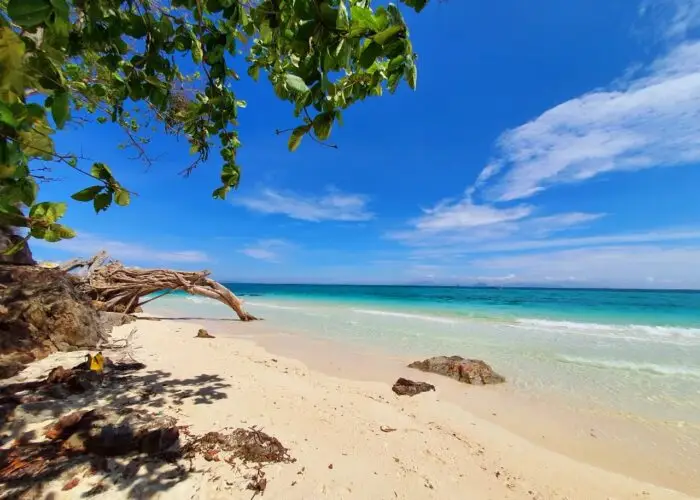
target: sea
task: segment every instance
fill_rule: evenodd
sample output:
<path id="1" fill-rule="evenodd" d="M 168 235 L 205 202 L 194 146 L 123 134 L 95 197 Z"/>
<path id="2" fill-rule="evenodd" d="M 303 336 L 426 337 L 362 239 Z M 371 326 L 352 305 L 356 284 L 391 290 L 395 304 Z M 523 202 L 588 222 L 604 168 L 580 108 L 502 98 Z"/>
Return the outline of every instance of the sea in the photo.
<path id="1" fill-rule="evenodd" d="M 675 426 L 700 427 L 700 291 L 458 287 L 411 286 L 290 285 L 225 283 L 243 301 L 248 311 L 265 319 L 267 325 L 282 331 L 342 342 L 410 358 L 437 355 L 458 355 L 485 360 L 506 377 L 511 385 L 518 390 L 563 396 L 584 405 L 594 405 L 608 411 Z M 174 292 L 153 303 L 186 316 L 205 318 L 227 318 L 234 314 L 225 305 L 209 299 Z"/>

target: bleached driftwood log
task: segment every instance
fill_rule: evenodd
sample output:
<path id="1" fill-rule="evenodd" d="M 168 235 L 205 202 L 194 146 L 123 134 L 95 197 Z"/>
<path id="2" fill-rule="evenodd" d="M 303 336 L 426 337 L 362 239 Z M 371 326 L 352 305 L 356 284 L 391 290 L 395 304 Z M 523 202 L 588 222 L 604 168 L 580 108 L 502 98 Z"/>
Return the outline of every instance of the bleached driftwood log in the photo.
<path id="1" fill-rule="evenodd" d="M 245 311 L 242 302 L 228 289 L 209 277 L 209 271 L 193 272 L 184 272 L 165 269 L 151 269 L 129 268 L 117 261 L 110 261 L 106 252 L 101 252 L 90 259 L 85 260 L 75 259 L 62 265 L 61 269 L 68 272 L 78 269 L 86 269 L 78 277 L 81 290 L 93 299 L 101 310 L 128 313 L 133 313 L 142 305 L 174 291 L 184 291 L 190 294 L 204 296 L 221 302 L 232 308 L 243 322 L 258 319 Z M 155 297 L 142 301 L 143 297 L 158 292 L 165 292 Z"/>

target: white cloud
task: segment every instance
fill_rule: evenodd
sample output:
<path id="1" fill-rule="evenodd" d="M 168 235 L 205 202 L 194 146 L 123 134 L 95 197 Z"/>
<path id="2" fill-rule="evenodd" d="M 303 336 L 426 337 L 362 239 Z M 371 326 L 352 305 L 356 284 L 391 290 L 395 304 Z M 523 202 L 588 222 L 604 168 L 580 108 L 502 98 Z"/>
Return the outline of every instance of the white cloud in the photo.
<path id="1" fill-rule="evenodd" d="M 643 169 L 652 167 L 685 165 L 700 161 L 700 42 L 689 42 L 678 46 L 665 56 L 651 63 L 644 76 L 627 82 L 623 88 L 592 92 L 565 102 L 545 112 L 532 121 L 504 133 L 498 141 L 498 155 L 481 173 L 474 186 L 491 199 L 506 201 L 528 198 L 554 185 L 583 181 L 606 172 Z"/>
<path id="2" fill-rule="evenodd" d="M 330 190 L 322 196 L 318 197 L 304 196 L 296 193 L 288 192 L 284 193 L 270 189 L 265 189 L 257 197 L 243 197 L 234 199 L 233 203 L 243 206 L 250 210 L 266 214 L 282 214 L 294 219 L 316 222 L 325 221 L 364 221 L 372 219 L 374 215 L 367 209 L 367 197 L 357 194 L 345 194 L 335 190 Z"/>
<path id="3" fill-rule="evenodd" d="M 430 209 L 424 210 L 425 215 L 414 221 L 415 228 L 421 231 L 434 232 L 446 231 L 492 225 L 497 223 L 522 219 L 532 214 L 533 207 L 526 205 L 521 205 L 510 208 L 499 209 L 491 206 L 473 204 L 468 197 L 455 203 L 445 201 Z"/>
<path id="4" fill-rule="evenodd" d="M 270 262 L 277 263 L 281 261 L 284 253 L 288 251 L 294 246 L 284 240 L 274 239 L 268 239 L 266 240 L 261 240 L 240 250 L 240 252 L 252 258 Z"/>
<path id="5" fill-rule="evenodd" d="M 89 257 L 104 249 L 112 258 L 127 262 L 141 262 L 154 264 L 161 263 L 195 263 L 206 262 L 210 260 L 206 253 L 196 250 L 162 250 L 144 245 L 115 240 L 106 239 L 97 235 L 86 233 L 80 233 L 75 238 L 54 243 L 49 243 L 42 240 L 31 240 L 32 247 L 43 247 L 53 249 L 79 257 Z"/>
<path id="6" fill-rule="evenodd" d="M 468 253 L 486 244 L 493 243 L 507 245 L 521 238 L 543 238 L 562 231 L 571 230 L 597 220 L 605 215 L 598 213 L 568 212 L 544 216 L 535 216 L 536 207 L 524 204 L 503 208 L 490 205 L 474 204 L 468 191 L 464 199 L 456 202 L 445 200 L 433 208 L 424 211 L 424 215 L 409 222 L 410 229 L 391 232 L 386 236 L 411 246 L 438 249 L 438 253 L 447 248 L 449 253 Z"/>

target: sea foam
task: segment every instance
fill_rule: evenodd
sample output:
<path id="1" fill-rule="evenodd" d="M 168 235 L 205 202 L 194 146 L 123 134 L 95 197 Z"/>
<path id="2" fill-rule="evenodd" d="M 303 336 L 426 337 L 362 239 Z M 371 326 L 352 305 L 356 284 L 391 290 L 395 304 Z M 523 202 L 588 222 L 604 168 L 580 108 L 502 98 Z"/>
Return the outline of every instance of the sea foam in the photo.
<path id="1" fill-rule="evenodd" d="M 391 317 L 425 321 L 448 324 L 453 324 L 457 321 L 449 318 L 436 316 L 397 312 L 381 310 L 365 309 L 352 309 L 352 312 L 362 314 Z"/>
<path id="2" fill-rule="evenodd" d="M 611 369 L 647 373 L 657 375 L 676 376 L 700 378 L 700 369 L 696 368 L 679 365 L 667 365 L 644 362 L 635 362 L 623 360 L 590 358 L 574 356 L 568 356 L 562 355 L 557 358 L 561 362 L 604 369 Z"/>
<path id="3" fill-rule="evenodd" d="M 538 319 L 518 319 L 510 326 L 530 330 L 554 331 L 599 337 L 626 340 L 640 342 L 678 344 L 676 345 L 700 345 L 700 329 L 672 326 L 655 326 L 630 324 L 624 325 L 589 323 L 566 321 L 558 321 Z"/>

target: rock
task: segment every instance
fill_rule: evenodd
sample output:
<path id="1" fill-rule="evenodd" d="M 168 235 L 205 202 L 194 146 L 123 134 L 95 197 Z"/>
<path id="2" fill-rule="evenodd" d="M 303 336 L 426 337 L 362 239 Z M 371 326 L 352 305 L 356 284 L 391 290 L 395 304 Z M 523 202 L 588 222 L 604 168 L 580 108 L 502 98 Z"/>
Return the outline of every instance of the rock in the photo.
<path id="1" fill-rule="evenodd" d="M 215 338 L 215 336 L 210 335 L 207 330 L 203 329 L 199 329 L 197 335 L 196 334 L 195 338 Z"/>
<path id="2" fill-rule="evenodd" d="M 506 379 L 493 371 L 491 367 L 482 360 L 466 359 L 459 356 L 438 356 L 421 361 L 417 361 L 408 365 L 408 367 L 418 369 L 425 372 L 431 372 L 450 377 L 465 383 L 477 385 L 503 383 Z"/>
<path id="3" fill-rule="evenodd" d="M 424 382 L 416 382 L 403 378 L 399 378 L 392 387 L 393 392 L 399 395 L 404 395 L 413 396 L 423 392 L 431 391 L 435 391 L 435 386 Z"/>
<path id="4" fill-rule="evenodd" d="M 103 337 L 98 315 L 87 298 L 78 291 L 72 277 L 59 269 L 48 269 L 37 266 L 24 266 L 0 264 L 0 303 L 8 311 L 0 316 L 0 377 L 17 373 L 25 363 L 46 357 L 52 352 L 94 348 Z"/>

